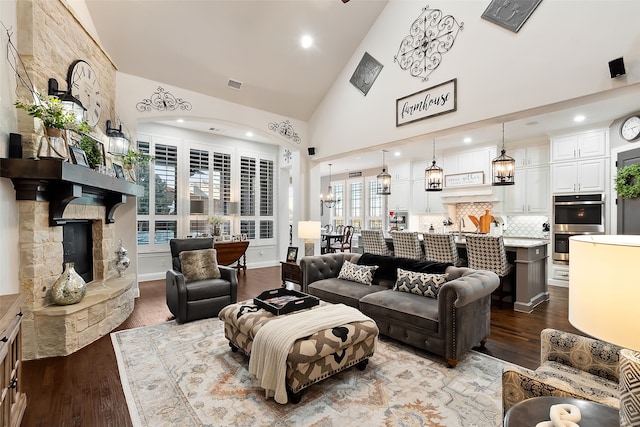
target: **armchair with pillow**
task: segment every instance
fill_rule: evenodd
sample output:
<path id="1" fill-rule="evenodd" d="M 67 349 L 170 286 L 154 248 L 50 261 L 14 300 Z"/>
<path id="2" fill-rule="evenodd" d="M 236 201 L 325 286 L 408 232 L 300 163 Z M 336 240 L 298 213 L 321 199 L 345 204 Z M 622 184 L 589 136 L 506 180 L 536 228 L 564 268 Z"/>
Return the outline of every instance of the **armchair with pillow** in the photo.
<path id="1" fill-rule="evenodd" d="M 519 366 L 509 366 L 504 368 L 502 376 L 503 400 L 503 408 L 504 412 L 520 401 L 538 396 L 552 396 L 576 398 L 593 401 L 619 409 L 620 405 L 618 386 L 619 380 L 619 357 L 620 347 L 603 341 L 553 329 L 544 329 L 541 333 L 541 365 L 534 371 Z"/>
<path id="2" fill-rule="evenodd" d="M 168 308 L 175 317 L 178 323 L 183 323 L 195 320 L 217 316 L 220 310 L 227 305 L 237 302 L 237 273 L 235 268 L 218 265 L 212 238 L 190 238 L 188 239 L 171 239 L 170 244 L 173 268 L 166 273 L 166 299 Z"/>

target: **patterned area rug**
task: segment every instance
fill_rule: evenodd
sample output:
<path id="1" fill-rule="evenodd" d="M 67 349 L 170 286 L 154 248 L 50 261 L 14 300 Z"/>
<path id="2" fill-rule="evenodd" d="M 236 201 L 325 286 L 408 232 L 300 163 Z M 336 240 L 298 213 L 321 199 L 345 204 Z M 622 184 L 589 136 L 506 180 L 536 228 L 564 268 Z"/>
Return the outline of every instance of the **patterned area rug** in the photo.
<path id="1" fill-rule="evenodd" d="M 362 426 L 364 422 L 368 426 L 501 426 L 501 371 L 506 362 L 473 351 L 466 354 L 455 369 L 447 369 L 443 360 L 383 337 L 379 340 L 377 350 L 364 372 L 353 367 L 304 390 L 300 404 L 281 405 L 265 397 L 256 379 L 248 373 L 248 358 L 240 353 L 232 353 L 224 336 L 222 322 L 216 318 L 179 325 L 172 321 L 153 326 L 111 333 L 123 387 L 134 426 L 248 426 Z"/>

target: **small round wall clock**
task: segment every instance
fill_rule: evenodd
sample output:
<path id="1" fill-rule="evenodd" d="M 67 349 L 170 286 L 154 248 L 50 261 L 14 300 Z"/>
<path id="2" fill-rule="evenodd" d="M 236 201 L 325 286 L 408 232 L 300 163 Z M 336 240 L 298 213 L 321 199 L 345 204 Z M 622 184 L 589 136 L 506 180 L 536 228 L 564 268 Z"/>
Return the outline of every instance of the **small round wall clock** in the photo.
<path id="1" fill-rule="evenodd" d="M 98 82 L 97 75 L 89 64 L 83 60 L 77 60 L 69 67 L 67 79 L 67 83 L 72 95 L 79 99 L 86 111 L 86 117 L 87 123 L 91 126 L 96 126 L 99 122 L 101 111 L 101 99 L 100 88 Z"/>
<path id="2" fill-rule="evenodd" d="M 630 141 L 637 140 L 640 136 L 640 116 L 636 115 L 633 115 L 624 120 L 621 126 L 621 135 L 625 140 Z"/>

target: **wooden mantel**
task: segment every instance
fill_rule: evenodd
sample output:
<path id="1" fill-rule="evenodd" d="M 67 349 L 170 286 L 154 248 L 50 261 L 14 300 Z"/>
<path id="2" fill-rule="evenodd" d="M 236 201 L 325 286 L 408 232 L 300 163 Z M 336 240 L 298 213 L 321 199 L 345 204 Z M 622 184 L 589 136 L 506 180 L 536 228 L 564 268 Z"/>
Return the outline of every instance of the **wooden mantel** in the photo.
<path id="1" fill-rule="evenodd" d="M 72 202 L 76 203 L 102 206 L 106 207 L 106 223 L 113 223 L 115 210 L 121 203 L 126 203 L 126 196 L 142 196 L 145 190 L 142 186 L 120 179 L 99 173 L 89 168 L 73 164 L 57 159 L 30 159 L 0 158 L 0 176 L 11 179 L 16 191 L 16 200 L 49 201 L 49 221 L 51 226 L 62 225 L 68 221 L 63 218 L 63 213 L 67 205 Z"/>

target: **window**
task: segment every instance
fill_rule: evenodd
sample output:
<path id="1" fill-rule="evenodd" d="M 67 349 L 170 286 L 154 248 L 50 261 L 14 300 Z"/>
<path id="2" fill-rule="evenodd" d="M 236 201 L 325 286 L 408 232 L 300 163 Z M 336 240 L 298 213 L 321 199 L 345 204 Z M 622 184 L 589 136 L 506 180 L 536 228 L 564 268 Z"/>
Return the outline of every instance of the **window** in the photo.
<path id="1" fill-rule="evenodd" d="M 247 235 L 249 239 L 275 239 L 274 206 L 274 161 L 266 159 L 258 159 L 246 156 L 240 156 L 240 214 L 242 218 L 240 223 L 241 233 Z"/>
<path id="2" fill-rule="evenodd" d="M 213 155 L 212 192 L 211 196 L 213 199 L 214 204 L 213 209 L 214 212 L 221 212 L 226 215 L 228 214 L 228 204 L 226 203 L 230 201 L 231 187 L 231 155 L 226 153 L 221 153 L 215 152 Z"/>
<path id="3" fill-rule="evenodd" d="M 345 204 L 344 193 L 344 184 L 342 183 L 333 185 L 332 183 L 334 191 L 334 195 L 337 201 L 335 207 L 335 217 L 339 218 L 344 217 L 344 208 Z"/>
<path id="4" fill-rule="evenodd" d="M 256 170 L 255 159 L 242 156 L 240 163 L 240 183 L 241 205 L 240 210 L 241 216 L 255 216 L 255 172 Z"/>
<path id="5" fill-rule="evenodd" d="M 349 209 L 350 213 L 349 217 L 347 221 L 350 225 L 352 225 L 359 230 L 361 227 L 361 221 L 363 213 L 363 183 L 360 179 L 359 181 L 350 182 L 349 186 L 350 190 L 350 194 L 349 201 L 350 205 Z"/>
<path id="6" fill-rule="evenodd" d="M 378 194 L 378 190 L 380 186 L 379 181 L 374 177 L 368 180 L 368 211 L 367 220 L 369 229 L 382 229 L 383 202 L 383 196 Z"/>
<path id="7" fill-rule="evenodd" d="M 157 144 L 155 148 L 155 153 L 154 184 L 154 203 L 156 215 L 177 215 L 176 203 L 178 194 L 177 193 L 177 147 L 173 146 Z"/>

